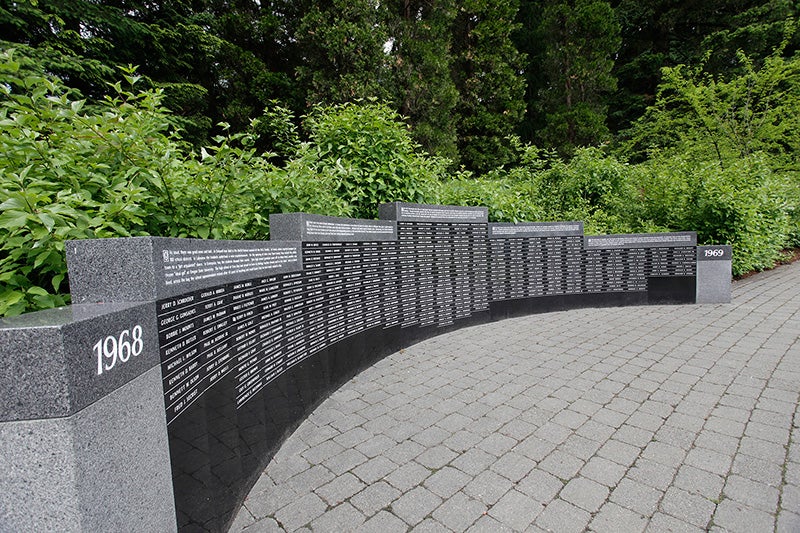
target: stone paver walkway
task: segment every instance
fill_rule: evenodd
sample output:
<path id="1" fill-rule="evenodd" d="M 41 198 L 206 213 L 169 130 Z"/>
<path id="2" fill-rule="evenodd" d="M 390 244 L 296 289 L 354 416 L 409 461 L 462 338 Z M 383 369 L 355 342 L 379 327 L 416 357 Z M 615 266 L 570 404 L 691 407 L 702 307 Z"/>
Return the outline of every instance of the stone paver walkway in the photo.
<path id="1" fill-rule="evenodd" d="M 248 497 L 231 531 L 397 532 L 448 531 L 664 532 L 721 531 L 743 532 L 800 531 L 800 415 L 796 414 L 800 389 L 800 262 L 735 283 L 731 305 L 663 306 L 585 309 L 530 316 L 464 329 L 429 340 L 385 358 L 344 385 L 310 415 L 280 449 Z"/>

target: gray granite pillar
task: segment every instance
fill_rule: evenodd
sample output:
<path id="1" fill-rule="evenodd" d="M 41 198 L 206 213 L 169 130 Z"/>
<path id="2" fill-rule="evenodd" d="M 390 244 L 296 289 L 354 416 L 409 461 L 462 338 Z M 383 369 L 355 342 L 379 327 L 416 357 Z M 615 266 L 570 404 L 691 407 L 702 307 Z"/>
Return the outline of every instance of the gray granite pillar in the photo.
<path id="1" fill-rule="evenodd" d="M 697 293 L 696 300 L 697 304 L 720 303 L 730 303 L 731 299 L 732 253 L 732 247 L 727 245 L 697 246 Z"/>
<path id="2" fill-rule="evenodd" d="M 167 532 L 177 530 L 153 302 L 120 304 L 87 304 L 34 313 L 0 321 L 0 390 L 3 394 L 0 418 L 0 531 L 52 531 L 71 532 L 152 531 Z"/>

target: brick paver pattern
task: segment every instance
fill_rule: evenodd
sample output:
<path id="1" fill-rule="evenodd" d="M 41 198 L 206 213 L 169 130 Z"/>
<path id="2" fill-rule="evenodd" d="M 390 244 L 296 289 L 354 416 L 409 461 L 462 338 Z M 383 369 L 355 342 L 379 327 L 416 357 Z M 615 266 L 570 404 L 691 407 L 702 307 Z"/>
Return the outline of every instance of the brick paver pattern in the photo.
<path id="1" fill-rule="evenodd" d="M 536 531 L 579 532 L 800 531 L 800 285 L 800 262 L 733 283 L 733 304 L 583 309 L 522 317 L 464 329 L 431 339 L 389 356 L 355 377 L 324 401 L 284 443 L 247 498 L 230 531 L 238 532 L 291 531 L 338 532 Z"/>

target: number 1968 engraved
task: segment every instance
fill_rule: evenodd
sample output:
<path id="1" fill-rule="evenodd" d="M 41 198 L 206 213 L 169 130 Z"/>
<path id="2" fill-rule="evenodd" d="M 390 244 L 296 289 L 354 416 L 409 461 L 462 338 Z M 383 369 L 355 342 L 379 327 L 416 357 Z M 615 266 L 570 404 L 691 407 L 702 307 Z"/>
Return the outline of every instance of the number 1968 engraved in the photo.
<path id="1" fill-rule="evenodd" d="M 125 329 L 117 336 L 110 335 L 99 341 L 93 346 L 93 351 L 97 358 L 97 375 L 102 375 L 104 371 L 110 371 L 116 364 L 118 359 L 121 363 L 127 362 L 131 356 L 137 357 L 143 350 L 142 327 L 136 324 L 131 330 Z"/>

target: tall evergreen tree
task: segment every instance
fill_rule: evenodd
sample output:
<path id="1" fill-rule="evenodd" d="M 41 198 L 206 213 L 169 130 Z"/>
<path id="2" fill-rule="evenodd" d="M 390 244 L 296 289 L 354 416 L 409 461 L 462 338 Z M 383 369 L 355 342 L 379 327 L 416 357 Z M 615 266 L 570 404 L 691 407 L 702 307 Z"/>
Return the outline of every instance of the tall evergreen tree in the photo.
<path id="1" fill-rule="evenodd" d="M 388 4 L 390 12 L 389 26 L 390 30 L 391 62 L 399 111 L 411 124 L 414 138 L 427 152 L 457 160 L 456 128 L 454 109 L 458 99 L 458 94 L 452 76 L 453 59 L 451 54 L 452 26 L 456 13 L 455 0 L 395 0 Z"/>
<path id="2" fill-rule="evenodd" d="M 616 131 L 627 128 L 631 122 L 643 114 L 647 106 L 654 103 L 662 67 L 673 67 L 679 64 L 696 64 L 702 61 L 710 73 L 740 74 L 740 65 L 736 56 L 740 49 L 757 62 L 769 56 L 774 48 L 780 44 L 784 34 L 786 20 L 791 17 L 795 25 L 800 11 L 798 4 L 792 0 L 734 0 L 726 2 L 686 2 L 679 0 L 616 0 L 612 2 L 621 25 L 623 40 L 613 73 L 619 79 L 619 90 L 611 103 L 610 126 Z M 788 57 L 800 46 L 800 32 L 796 31 L 792 41 L 784 51 Z M 710 57 L 704 58 L 709 51 Z"/>
<path id="3" fill-rule="evenodd" d="M 541 68 L 543 61 L 545 49 L 545 39 L 541 32 L 540 24 L 546 1 L 540 0 L 521 0 L 517 16 L 518 27 L 513 36 L 513 40 L 518 50 L 525 55 L 524 75 L 526 84 L 524 100 L 526 104 L 526 113 L 518 128 L 518 132 L 523 141 L 536 144 L 540 142 L 536 135 L 545 125 L 544 118 L 539 101 L 539 95 L 546 85 L 546 81 Z"/>
<path id="4" fill-rule="evenodd" d="M 454 77 L 459 94 L 459 102 L 456 109 L 458 124 L 459 147 L 462 159 L 467 167 L 482 172 L 511 161 L 513 153 L 507 139 L 517 128 L 525 112 L 524 94 L 525 82 L 521 75 L 525 59 L 512 42 L 512 35 L 518 26 L 515 21 L 518 8 L 518 0 L 499 0 L 492 2 L 477 0 L 463 0 L 454 25 Z"/>
<path id="5" fill-rule="evenodd" d="M 385 6 L 376 0 L 327 0 L 323 2 L 314 2 L 300 20 L 295 37 L 298 43 L 302 61 L 297 68 L 297 75 L 305 91 L 308 103 L 341 103 L 372 97 L 387 99 L 392 95 L 388 77 L 386 45 L 389 39 L 385 18 Z"/>
<path id="6" fill-rule="evenodd" d="M 616 87 L 616 80 L 612 74 L 614 55 L 621 44 L 620 27 L 608 2 L 604 0 L 577 0 L 549 3 L 544 9 L 540 32 L 546 39 L 542 68 L 546 86 L 540 90 L 540 104 L 545 124 L 539 135 L 544 144 L 557 149 L 562 155 L 569 156 L 579 146 L 595 145 L 608 139 L 610 133 L 606 123 L 608 99 Z"/>
<path id="7" fill-rule="evenodd" d="M 188 130 L 188 137 L 201 141 L 206 137 L 213 123 L 224 121 L 239 129 L 246 127 L 268 100 L 293 93 L 291 78 L 283 72 L 271 70 L 256 53 L 270 48 L 277 30 L 270 17 L 258 12 L 258 3 L 242 1 L 237 3 L 178 0 L 159 3 L 118 0 L 42 0 L 38 2 L 14 2 L 0 0 L 0 35 L 9 42 L 33 46 L 48 71 L 58 75 L 89 98 L 98 98 L 108 90 L 107 84 L 120 78 L 116 66 L 132 64 L 154 84 L 165 89 L 167 106 L 177 113 L 177 121 Z"/>

